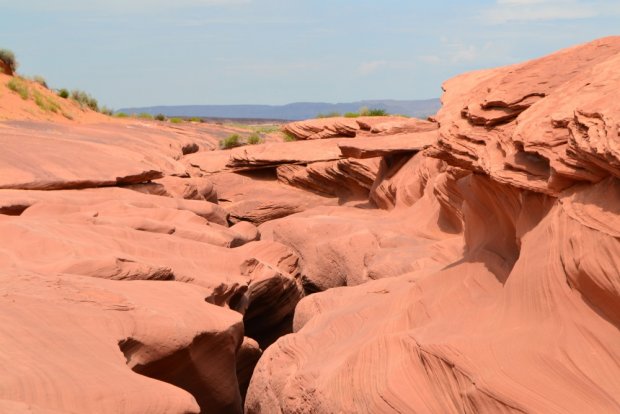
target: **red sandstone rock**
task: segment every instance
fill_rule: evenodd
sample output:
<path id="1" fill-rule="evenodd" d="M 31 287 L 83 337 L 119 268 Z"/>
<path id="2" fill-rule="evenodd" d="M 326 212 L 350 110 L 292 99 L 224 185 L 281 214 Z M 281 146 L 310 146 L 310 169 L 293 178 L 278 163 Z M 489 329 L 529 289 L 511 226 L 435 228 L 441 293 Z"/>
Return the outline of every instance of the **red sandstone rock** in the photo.
<path id="1" fill-rule="evenodd" d="M 309 191 L 328 196 L 336 196 L 343 200 L 358 199 L 367 200 L 369 190 L 376 178 L 379 167 L 379 159 L 356 160 L 348 159 L 336 161 L 318 162 L 306 166 L 285 164 L 277 168 L 278 181 Z"/>
<path id="2" fill-rule="evenodd" d="M 0 101 L 0 128 L 0 262 L 0 412 L 240 413 L 245 399 L 245 413 L 419 412 L 472 413 L 520 412 L 604 413 L 620 411 L 620 196 L 619 107 L 620 38 L 606 38 L 524 64 L 463 75 L 448 81 L 437 123 L 396 117 L 312 120 L 290 126 L 304 139 L 347 137 L 251 146 L 226 151 L 214 150 L 229 130 L 212 124 L 169 125 L 153 122 L 109 119 L 63 102 L 63 110 L 80 111 L 73 122 L 59 114 L 40 114 L 34 104 L 9 92 Z"/>
<path id="3" fill-rule="evenodd" d="M 282 126 L 282 130 L 286 133 L 300 140 L 309 140 L 342 137 L 355 137 L 360 127 L 355 118 L 349 118 L 336 117 L 332 118 L 324 118 L 308 120 L 290 123 Z"/>
<path id="4" fill-rule="evenodd" d="M 507 67 L 462 75 L 444 83 L 443 107 L 436 116 L 441 125 L 438 149 L 432 154 L 467 168 L 486 173 L 505 183 L 534 191 L 555 194 L 577 181 L 596 182 L 608 175 L 620 176 L 620 155 L 613 143 L 618 141 L 618 101 L 612 98 L 620 86 L 620 76 L 617 69 L 620 64 L 620 37 L 609 37 L 561 51 L 533 61 Z"/>
<path id="5" fill-rule="evenodd" d="M 409 133 L 381 136 L 369 136 L 360 138 L 339 144 L 340 149 L 344 157 L 357 158 L 371 158 L 404 153 L 415 153 L 431 146 L 436 143 L 438 136 L 436 131 L 429 132 Z"/>
<path id="6" fill-rule="evenodd" d="M 338 145 L 348 140 L 346 139 L 329 139 L 327 140 L 290 142 L 240 147 L 232 150 L 230 155 L 230 159 L 227 165 L 228 167 L 238 169 L 252 169 L 268 167 L 274 167 L 281 164 L 304 164 L 322 161 L 330 161 L 342 158 Z"/>
<path id="7" fill-rule="evenodd" d="M 437 129 L 440 126 L 435 122 L 413 118 L 398 118 L 396 119 L 379 123 L 375 123 L 370 130 L 372 134 L 391 135 L 405 133 L 415 133 L 432 131 Z"/>
<path id="8" fill-rule="evenodd" d="M 620 355 L 617 313 L 617 258 L 620 254 L 617 232 L 617 211 L 604 212 L 608 225 L 592 227 L 592 218 L 580 204 L 578 217 L 571 211 L 577 193 L 599 214 L 603 206 L 619 205 L 617 180 L 611 179 L 584 192 L 570 193 L 558 204 L 554 199 L 505 186 L 477 176 L 467 176 L 460 181 L 466 201 L 463 206 L 467 251 L 464 258 L 435 273 L 426 267 L 403 276 L 371 282 L 352 288 L 340 288 L 307 297 L 297 308 L 294 327 L 297 333 L 283 338 L 266 351 L 255 372 L 246 403 L 246 413 L 287 411 L 352 412 L 367 410 L 371 412 L 551 412 L 613 412 L 619 408 L 615 364 Z M 557 246 L 558 250 L 540 249 L 548 245 Z M 595 261 L 591 259 L 593 251 L 599 252 Z M 590 198 L 595 192 L 603 197 Z M 575 393 L 587 389 L 587 394 Z"/>
<path id="9" fill-rule="evenodd" d="M 130 189 L 148 194 L 177 198 L 208 201 L 217 203 L 217 194 L 212 182 L 206 178 L 198 177 L 185 178 L 185 177 L 166 176 L 148 183 L 125 186 Z"/>
<path id="10" fill-rule="evenodd" d="M 209 176 L 217 190 L 220 206 L 229 212 L 229 221 L 235 223 L 241 221 L 247 221 L 258 225 L 267 221 L 286 216 L 303 211 L 310 207 L 320 205 L 335 205 L 338 201 L 320 196 L 307 191 L 300 190 L 278 182 L 274 169 L 261 169 L 246 174 L 222 173 Z"/>
<path id="11" fill-rule="evenodd" d="M 205 302 L 206 290 L 177 282 L 119 282 L 91 278 L 36 274 L 3 266 L 0 311 L 1 360 L 4 374 L 0 377 L 0 412 L 14 412 L 16 401 L 24 404 L 23 412 L 147 412 L 156 413 L 241 412 L 240 394 L 236 386 L 235 367 L 236 353 L 244 337 L 240 314 Z"/>
<path id="12" fill-rule="evenodd" d="M 316 210 L 261 225 L 262 235 L 292 245 L 300 256 L 303 281 L 316 290 L 332 289 L 303 298 L 295 311 L 294 334 L 283 337 L 265 351 L 254 373 L 245 403 L 246 413 L 307 412 L 440 412 L 444 413 L 547 412 L 619 412 L 620 310 L 620 232 L 620 182 L 617 168 L 620 112 L 613 90 L 618 90 L 620 37 L 603 39 L 524 64 L 463 75 L 445 83 L 444 105 L 436 117 L 441 125 L 437 147 L 415 155 L 386 155 L 370 195 L 378 206 L 394 210 L 359 227 L 353 224 L 361 213 Z M 449 235 L 463 243 L 464 249 L 447 258 Z M 302 227 L 322 236 L 321 242 L 312 244 L 300 236 Z M 402 266 L 423 258 L 434 258 L 436 266 L 423 261 L 421 266 Z M 393 244 L 398 248 L 382 260 L 376 256 Z M 387 234 L 397 231 L 393 240 L 387 241 Z"/>
<path id="13" fill-rule="evenodd" d="M 5 61 L 0 60 L 0 74 L 4 74 L 8 76 L 13 76 L 14 74 L 10 66 L 4 62 Z"/>

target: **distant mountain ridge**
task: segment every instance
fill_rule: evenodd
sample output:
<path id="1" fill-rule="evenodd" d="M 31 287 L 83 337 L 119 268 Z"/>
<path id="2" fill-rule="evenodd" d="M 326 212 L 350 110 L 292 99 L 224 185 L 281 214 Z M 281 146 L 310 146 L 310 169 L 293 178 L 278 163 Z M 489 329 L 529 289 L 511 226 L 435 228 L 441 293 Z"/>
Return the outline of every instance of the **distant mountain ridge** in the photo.
<path id="1" fill-rule="evenodd" d="M 420 118 L 424 118 L 435 114 L 441 105 L 439 99 L 427 99 L 425 100 L 368 100 L 346 103 L 321 103 L 301 102 L 282 105 L 195 105 L 161 106 L 127 108 L 119 109 L 119 112 L 132 113 L 148 113 L 155 115 L 160 113 L 169 116 L 198 117 L 227 118 L 231 119 L 238 118 L 297 120 L 313 118 L 320 114 L 356 112 L 363 107 L 386 110 L 389 114 L 400 114 Z"/>

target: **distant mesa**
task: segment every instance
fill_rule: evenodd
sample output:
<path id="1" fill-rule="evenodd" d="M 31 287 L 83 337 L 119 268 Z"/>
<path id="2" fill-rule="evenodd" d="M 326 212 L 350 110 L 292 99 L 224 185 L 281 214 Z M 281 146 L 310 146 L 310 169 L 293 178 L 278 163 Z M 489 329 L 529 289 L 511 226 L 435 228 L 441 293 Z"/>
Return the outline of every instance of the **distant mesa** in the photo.
<path id="1" fill-rule="evenodd" d="M 382 109 L 391 114 L 399 114 L 419 118 L 425 118 L 436 113 L 441 105 L 440 100 L 436 98 L 423 100 L 368 100 L 346 103 L 335 103 L 337 104 L 319 102 L 315 103 L 301 102 L 282 105 L 196 105 L 162 106 L 127 108 L 119 109 L 119 112 L 130 113 L 136 113 L 163 114 L 170 117 L 202 117 L 206 118 L 247 119 L 292 120 L 300 120 L 313 118 L 321 114 L 356 112 L 363 107 Z"/>

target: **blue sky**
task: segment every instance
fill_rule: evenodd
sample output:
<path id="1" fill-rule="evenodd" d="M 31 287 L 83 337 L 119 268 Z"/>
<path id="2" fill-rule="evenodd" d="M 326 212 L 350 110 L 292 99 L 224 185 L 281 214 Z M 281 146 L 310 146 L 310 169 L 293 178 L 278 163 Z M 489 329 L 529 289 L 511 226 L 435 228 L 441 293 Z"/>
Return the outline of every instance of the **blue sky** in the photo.
<path id="1" fill-rule="evenodd" d="M 620 34 L 620 0 L 473 0 L 469 1 L 361 0 L 99 0 L 0 0 L 0 47 L 12 49 L 20 62 L 20 72 L 25 75 L 42 74 L 53 87 L 79 88 L 90 92 L 102 103 L 114 107 L 187 104 L 280 104 L 298 101 L 344 102 L 365 99 L 422 99 L 440 96 L 442 81 L 465 71 L 514 63 L 540 56 L 561 48 L 609 35 Z"/>

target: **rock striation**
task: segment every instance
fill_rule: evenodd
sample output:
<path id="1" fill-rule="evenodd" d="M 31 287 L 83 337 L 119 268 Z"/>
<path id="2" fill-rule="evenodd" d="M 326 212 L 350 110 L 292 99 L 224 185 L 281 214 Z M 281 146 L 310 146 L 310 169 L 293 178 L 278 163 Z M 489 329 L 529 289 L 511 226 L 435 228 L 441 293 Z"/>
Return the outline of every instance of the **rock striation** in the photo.
<path id="1" fill-rule="evenodd" d="M 443 106 L 436 118 L 440 126 L 436 143 L 415 155 L 385 155 L 369 198 L 390 213 L 370 220 L 385 227 L 369 236 L 370 225 L 352 226 L 354 214 L 346 214 L 346 226 L 335 224 L 338 213 L 309 212 L 261 225 L 262 234 L 293 246 L 303 260 L 303 281 L 319 292 L 304 298 L 296 308 L 292 334 L 281 338 L 265 352 L 254 372 L 245 405 L 246 413 L 391 412 L 493 413 L 500 412 L 615 412 L 620 410 L 620 345 L 619 326 L 620 246 L 620 182 L 617 169 L 620 111 L 612 90 L 618 90 L 620 38 L 612 36 L 519 65 L 462 75 L 444 83 Z M 323 220 L 330 223 L 311 232 L 323 235 L 318 245 L 302 238 L 300 229 Z M 382 262 L 380 253 L 396 243 L 397 248 Z M 388 242 L 384 237 L 397 228 L 401 232 Z M 410 266 L 419 256 L 424 265 Z"/>
<path id="2" fill-rule="evenodd" d="M 620 76 L 617 71 L 620 60 L 620 45 L 617 38 L 605 38 L 587 44 L 574 47 L 533 61 L 498 69 L 476 72 L 457 77 L 444 84 L 443 106 L 436 116 L 440 124 L 440 137 L 435 155 L 468 169 L 490 175 L 495 180 L 529 190 L 556 195 L 576 182 L 596 183 L 608 175 L 619 177 L 618 128 L 617 122 L 618 104 L 612 97 L 620 85 Z"/>
<path id="3" fill-rule="evenodd" d="M 360 130 L 360 126 L 357 121 L 353 118 L 333 117 L 335 118 L 324 118 L 295 122 L 284 125 L 282 129 L 284 133 L 299 140 L 310 140 L 343 137 L 355 137 L 358 130 Z"/>

